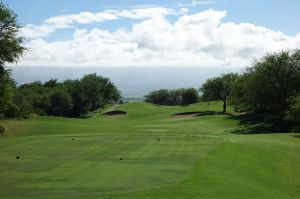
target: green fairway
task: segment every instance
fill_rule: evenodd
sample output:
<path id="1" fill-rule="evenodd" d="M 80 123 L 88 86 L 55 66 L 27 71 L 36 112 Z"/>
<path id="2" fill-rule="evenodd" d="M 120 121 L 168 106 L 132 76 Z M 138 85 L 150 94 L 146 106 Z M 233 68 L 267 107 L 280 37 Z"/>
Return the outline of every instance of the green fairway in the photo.
<path id="1" fill-rule="evenodd" d="M 95 112 L 89 119 L 78 119 L 51 117 L 35 117 L 24 121 L 8 120 L 0 121 L 7 129 L 6 135 L 0 136 L 0 198 L 10 199 L 19 198 L 42 199 L 59 198 L 150 198 L 237 198 L 264 198 L 293 199 L 300 198 L 300 134 L 295 133 L 257 134 L 233 134 L 237 130 L 241 131 L 246 130 L 234 116 L 218 114 L 222 109 L 222 102 L 199 103 L 188 106 L 157 106 L 141 102 L 135 102 L 121 105 L 117 107 L 108 107 L 101 112 Z M 111 116 L 103 116 L 103 112 L 114 109 L 125 111 L 127 115 Z M 200 112 L 196 117 L 172 117 L 173 113 Z M 231 106 L 228 113 L 232 113 Z"/>

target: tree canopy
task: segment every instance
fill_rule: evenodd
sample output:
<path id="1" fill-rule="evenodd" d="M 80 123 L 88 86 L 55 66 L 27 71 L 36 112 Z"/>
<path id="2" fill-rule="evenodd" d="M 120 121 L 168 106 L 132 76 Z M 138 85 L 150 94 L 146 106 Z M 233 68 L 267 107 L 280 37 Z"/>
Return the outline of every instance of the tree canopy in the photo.
<path id="1" fill-rule="evenodd" d="M 268 54 L 258 61 L 254 62 L 252 66 L 247 68 L 245 72 L 240 77 L 234 87 L 234 101 L 239 109 L 250 109 L 256 112 L 263 113 L 266 117 L 266 119 L 274 122 L 281 123 L 292 102 L 292 98 L 300 93 L 300 50 L 295 50 L 291 51 L 284 51 L 276 53 Z"/>
<path id="2" fill-rule="evenodd" d="M 0 116 L 3 115 L 11 114 L 12 110 L 17 111 L 17 106 L 14 104 L 13 99 L 15 87 L 15 83 L 11 77 L 10 70 L 5 68 L 5 63 L 17 62 L 20 57 L 22 56 L 25 51 L 24 43 L 24 37 L 19 36 L 19 32 L 21 25 L 17 21 L 17 15 L 10 9 L 0 2 Z"/>
<path id="3" fill-rule="evenodd" d="M 223 112 L 225 113 L 227 110 L 227 102 L 228 98 L 232 93 L 232 89 L 235 82 L 237 80 L 238 74 L 232 73 L 228 73 L 230 74 L 224 74 L 219 77 L 212 78 L 207 80 L 201 87 L 200 90 L 202 93 L 202 100 L 206 101 L 215 100 L 222 100 L 223 102 Z"/>
<path id="4" fill-rule="evenodd" d="M 193 88 L 187 88 L 185 89 L 180 89 L 172 90 L 164 89 L 156 90 L 151 92 L 147 95 L 145 97 L 145 101 L 150 103 L 164 105 L 183 105 L 195 103 L 199 101 L 199 95 L 197 90 Z"/>
<path id="5" fill-rule="evenodd" d="M 6 62 L 10 63 L 15 62 L 17 62 L 20 57 L 22 56 L 26 49 L 23 44 L 24 42 L 24 37 L 20 36 L 19 33 L 21 26 L 17 21 L 17 15 L 10 9 L 0 2 L 0 45 L 1 49 L 0 54 L 0 66 L 2 66 Z"/>
<path id="6" fill-rule="evenodd" d="M 53 79 L 48 81 L 43 84 L 40 82 L 36 82 L 24 84 L 17 88 L 16 97 L 15 96 L 16 103 L 20 105 L 20 109 L 21 115 L 27 115 L 30 113 L 35 113 L 41 115 L 49 115 L 69 117 L 79 117 L 85 115 L 89 111 L 93 111 L 104 106 L 106 103 L 117 103 L 121 98 L 120 93 L 112 82 L 107 78 L 94 74 L 89 74 L 80 79 L 72 80 L 67 80 L 61 83 L 60 83 Z"/>

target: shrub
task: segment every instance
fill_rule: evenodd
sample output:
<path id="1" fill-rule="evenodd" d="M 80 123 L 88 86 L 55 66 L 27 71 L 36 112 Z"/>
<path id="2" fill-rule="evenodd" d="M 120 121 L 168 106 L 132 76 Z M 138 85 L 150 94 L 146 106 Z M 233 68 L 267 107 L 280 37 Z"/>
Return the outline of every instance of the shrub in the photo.
<path id="1" fill-rule="evenodd" d="M 1 135 L 3 133 L 5 133 L 5 127 L 0 124 L 0 131 Z"/>
<path id="2" fill-rule="evenodd" d="M 19 115 L 20 110 L 18 106 L 12 103 L 9 103 L 7 107 L 7 109 L 4 114 L 6 118 L 7 117 L 18 117 Z"/>

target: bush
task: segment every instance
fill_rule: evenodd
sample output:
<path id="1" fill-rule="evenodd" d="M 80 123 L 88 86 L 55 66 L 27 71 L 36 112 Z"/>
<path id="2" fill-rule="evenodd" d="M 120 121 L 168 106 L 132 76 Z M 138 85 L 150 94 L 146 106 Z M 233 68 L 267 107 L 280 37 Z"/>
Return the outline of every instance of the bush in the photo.
<path id="1" fill-rule="evenodd" d="M 1 134 L 5 133 L 5 127 L 0 124 L 0 132 Z"/>
<path id="2" fill-rule="evenodd" d="M 6 118 L 7 117 L 18 117 L 19 115 L 20 110 L 18 106 L 14 104 L 10 103 L 9 103 L 7 107 L 7 109 L 4 114 Z"/>

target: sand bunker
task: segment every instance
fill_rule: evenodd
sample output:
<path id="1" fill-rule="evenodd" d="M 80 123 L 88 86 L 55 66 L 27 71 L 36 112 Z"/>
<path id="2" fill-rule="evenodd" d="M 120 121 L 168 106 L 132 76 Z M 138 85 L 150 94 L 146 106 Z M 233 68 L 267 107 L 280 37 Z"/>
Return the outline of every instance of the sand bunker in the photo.
<path id="1" fill-rule="evenodd" d="M 102 114 L 102 115 L 109 116 L 120 116 L 128 114 L 124 111 L 115 110 L 113 111 L 109 111 Z"/>

